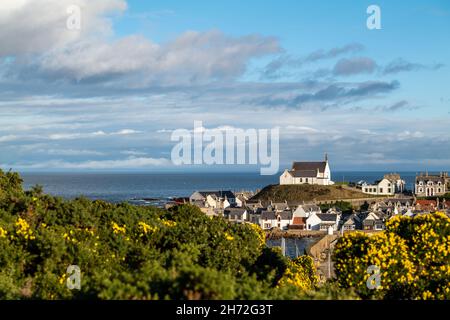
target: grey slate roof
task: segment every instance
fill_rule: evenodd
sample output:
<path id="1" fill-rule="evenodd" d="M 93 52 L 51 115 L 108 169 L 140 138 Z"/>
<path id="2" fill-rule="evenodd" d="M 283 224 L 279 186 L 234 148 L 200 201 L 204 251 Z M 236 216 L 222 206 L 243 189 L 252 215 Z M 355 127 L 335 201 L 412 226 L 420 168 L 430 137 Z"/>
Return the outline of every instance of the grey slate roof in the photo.
<path id="1" fill-rule="evenodd" d="M 323 161 L 321 162 L 294 162 L 292 166 L 292 171 L 313 171 L 316 173 L 319 168 L 319 172 L 323 173 L 326 167 L 326 163 L 327 162 Z"/>
<path id="2" fill-rule="evenodd" d="M 299 178 L 306 177 L 304 178 L 312 177 L 316 177 L 317 175 L 317 170 L 303 170 L 299 171 L 295 170 L 297 171 L 290 171 L 290 174 L 294 177 L 301 177 Z"/>
<path id="3" fill-rule="evenodd" d="M 203 197 L 207 197 L 209 195 L 214 195 L 217 197 L 219 197 L 224 198 L 225 196 L 228 198 L 235 198 L 235 196 L 232 191 L 227 190 L 225 191 L 198 191 Z"/>
<path id="4" fill-rule="evenodd" d="M 335 222 L 336 222 L 337 218 L 337 215 L 335 214 L 329 214 L 324 213 L 320 214 L 317 214 L 317 215 L 322 221 Z"/>
<path id="5" fill-rule="evenodd" d="M 282 220 L 291 220 L 293 215 L 292 212 L 293 211 L 283 211 L 279 213 L 280 216 Z"/>
<path id="6" fill-rule="evenodd" d="M 426 183 L 430 181 L 433 182 L 437 182 L 441 181 L 443 185 L 445 182 L 445 178 L 443 177 L 438 176 L 434 176 L 428 175 L 430 176 L 417 176 L 416 179 L 416 183 L 418 183 L 421 181 L 424 183 Z"/>
<path id="7" fill-rule="evenodd" d="M 276 213 L 272 211 L 263 211 L 261 214 L 261 219 L 265 220 L 265 219 L 269 220 L 273 220 L 276 219 Z"/>
<path id="8" fill-rule="evenodd" d="M 224 209 L 224 214 L 241 215 L 243 215 L 246 211 L 246 209 L 240 208 L 228 208 Z"/>

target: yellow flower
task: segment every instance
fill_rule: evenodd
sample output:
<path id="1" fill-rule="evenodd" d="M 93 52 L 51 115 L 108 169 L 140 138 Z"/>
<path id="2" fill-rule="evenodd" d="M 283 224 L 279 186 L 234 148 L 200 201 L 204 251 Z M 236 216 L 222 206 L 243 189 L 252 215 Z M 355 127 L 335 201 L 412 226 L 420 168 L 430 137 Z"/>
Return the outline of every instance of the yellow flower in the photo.
<path id="1" fill-rule="evenodd" d="M 162 220 L 163 225 L 167 227 L 174 227 L 176 226 L 176 222 L 168 220 Z"/>
<path id="2" fill-rule="evenodd" d="M 6 230 L 1 227 L 0 228 L 0 238 L 6 238 L 8 233 Z"/>
<path id="3" fill-rule="evenodd" d="M 32 231 L 27 221 L 21 218 L 19 218 L 15 225 L 16 225 L 17 230 L 16 231 L 17 235 L 21 236 L 25 239 L 27 240 L 31 240 L 35 239 L 35 236 L 33 234 L 33 229 Z"/>
<path id="4" fill-rule="evenodd" d="M 114 234 L 120 234 L 118 233 L 125 234 L 126 232 L 126 225 L 123 225 L 121 228 L 116 222 L 112 222 L 112 226 Z"/>
<path id="5" fill-rule="evenodd" d="M 152 233 L 156 231 L 157 231 L 157 227 L 151 226 L 146 223 L 141 221 L 141 222 L 138 223 L 139 229 L 143 232 L 139 235 L 140 237 L 144 236 L 144 234 Z"/>
<path id="6" fill-rule="evenodd" d="M 235 238 L 228 233 L 225 233 L 225 236 L 226 240 L 231 241 L 235 240 L 233 239 Z"/>

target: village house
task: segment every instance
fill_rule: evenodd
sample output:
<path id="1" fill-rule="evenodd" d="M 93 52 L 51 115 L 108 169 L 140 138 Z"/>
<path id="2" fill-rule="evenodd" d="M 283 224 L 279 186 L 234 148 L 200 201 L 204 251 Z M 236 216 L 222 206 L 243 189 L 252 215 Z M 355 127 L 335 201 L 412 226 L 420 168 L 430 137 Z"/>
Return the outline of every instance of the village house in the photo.
<path id="1" fill-rule="evenodd" d="M 302 204 L 304 205 L 299 205 L 294 212 L 293 211 L 294 216 L 307 218 L 313 213 L 322 213 L 320 207 L 314 204 Z"/>
<path id="2" fill-rule="evenodd" d="M 293 229 L 306 230 L 307 228 L 307 222 L 306 224 L 307 219 L 311 214 L 316 213 L 314 214 L 322 213 L 320 207 L 314 204 L 302 204 L 304 205 L 299 205 L 293 213 L 293 219 L 291 224 L 288 228 Z"/>
<path id="3" fill-rule="evenodd" d="M 236 192 L 234 193 L 236 201 L 236 207 L 243 207 L 246 203 L 254 194 L 253 192 L 246 191 L 242 191 L 240 192 Z"/>
<path id="4" fill-rule="evenodd" d="M 236 199 L 234 194 L 230 191 L 195 191 L 189 198 L 190 203 L 199 207 L 202 208 L 202 207 L 218 209 L 224 209 L 236 205 Z"/>
<path id="5" fill-rule="evenodd" d="M 225 219 L 226 219 L 231 222 L 240 223 L 246 222 L 249 218 L 248 211 L 244 208 L 225 208 L 223 214 Z"/>
<path id="6" fill-rule="evenodd" d="M 361 230 L 362 228 L 362 223 L 361 218 L 356 214 L 354 213 L 349 215 L 341 222 L 343 222 L 340 229 L 344 231 L 348 231 Z"/>
<path id="7" fill-rule="evenodd" d="M 297 185 L 301 184 L 322 185 L 330 185 L 334 184 L 331 180 L 331 173 L 327 155 L 325 155 L 325 161 L 317 162 L 294 162 L 292 166 L 291 170 L 286 169 L 280 177 L 280 185 Z"/>
<path id="8" fill-rule="evenodd" d="M 426 175 L 422 173 L 416 177 L 415 188 L 415 193 L 417 197 L 426 197 L 443 196 L 447 191 L 447 185 L 448 173 L 441 172 L 439 175 L 429 175 L 427 171 Z"/>
<path id="9" fill-rule="evenodd" d="M 263 211 L 260 216 L 259 224 L 263 230 L 269 230 L 273 228 L 277 228 L 283 230 L 284 230 L 288 229 L 290 224 L 292 220 L 292 212 L 290 211 L 277 212 L 271 211 Z"/>
<path id="10" fill-rule="evenodd" d="M 266 209 L 262 203 L 261 200 L 249 200 L 245 202 L 244 206 L 249 210 L 256 213 L 256 212 L 260 212 L 262 209 Z"/>
<path id="11" fill-rule="evenodd" d="M 334 231 L 338 230 L 338 228 L 340 221 L 340 214 L 328 213 L 312 213 L 306 220 L 306 229 L 309 230 L 316 230 L 327 231 L 330 226 L 332 227 Z"/>
<path id="12" fill-rule="evenodd" d="M 267 210 L 272 211 L 279 212 L 286 211 L 290 210 L 290 208 L 287 202 L 287 201 L 278 203 L 270 201 L 270 203 L 267 207 Z"/>
<path id="13" fill-rule="evenodd" d="M 380 231 L 385 229 L 385 224 L 383 220 L 377 214 L 373 212 L 369 212 L 365 219 L 362 221 L 363 229 L 363 230 L 374 231 Z"/>
<path id="14" fill-rule="evenodd" d="M 367 194 L 385 196 L 392 196 L 396 194 L 396 193 L 400 193 L 404 192 L 405 188 L 405 181 L 401 179 L 400 175 L 396 174 L 386 174 L 382 180 L 377 181 L 373 184 L 362 183 L 361 188 L 362 192 Z"/>
<path id="15" fill-rule="evenodd" d="M 390 181 L 391 182 L 395 189 L 395 193 L 402 193 L 405 191 L 406 185 L 406 181 L 401 178 L 400 174 L 396 173 L 389 173 L 391 174 L 386 174 L 384 175 L 384 179 L 386 179 Z"/>

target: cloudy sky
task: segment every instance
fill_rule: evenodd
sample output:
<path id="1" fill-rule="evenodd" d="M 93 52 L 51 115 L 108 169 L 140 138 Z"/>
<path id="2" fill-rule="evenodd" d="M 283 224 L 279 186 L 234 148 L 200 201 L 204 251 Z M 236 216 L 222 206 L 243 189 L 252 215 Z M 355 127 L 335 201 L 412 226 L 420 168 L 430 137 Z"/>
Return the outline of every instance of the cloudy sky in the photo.
<path id="1" fill-rule="evenodd" d="M 280 127 L 280 160 L 282 168 L 292 161 L 321 159 L 327 151 L 334 170 L 450 170 L 450 2 L 444 0 L 422 1 L 349 1 L 229 0 L 225 1 L 185 0 L 2 0 L 0 6 L 0 168 L 23 170 L 171 170 L 170 154 L 175 143 L 170 140 L 171 131 L 181 128 L 192 129 L 194 120 L 202 121 L 205 128 L 227 127 L 265 129 Z M 382 30 L 370 30 L 366 27 L 367 7 L 372 4 L 380 5 Z M 81 7 L 81 29 L 67 27 L 70 5 Z"/>

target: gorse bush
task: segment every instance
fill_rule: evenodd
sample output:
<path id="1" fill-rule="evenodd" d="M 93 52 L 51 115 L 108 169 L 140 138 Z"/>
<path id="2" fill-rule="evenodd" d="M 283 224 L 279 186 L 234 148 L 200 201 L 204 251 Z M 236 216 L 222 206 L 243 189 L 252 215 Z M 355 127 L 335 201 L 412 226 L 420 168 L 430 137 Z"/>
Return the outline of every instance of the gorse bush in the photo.
<path id="1" fill-rule="evenodd" d="M 443 213 L 421 215 L 414 218 L 406 217 L 395 217 L 389 221 L 385 232 L 372 236 L 368 236 L 362 233 L 352 233 L 346 235 L 339 240 L 336 246 L 334 256 L 337 279 L 340 285 L 345 288 L 355 288 L 358 294 L 364 298 L 409 299 L 450 299 L 450 219 Z M 373 291 L 367 283 L 371 274 L 366 271 L 369 266 L 376 266 L 379 270 L 379 287 Z"/>
<path id="2" fill-rule="evenodd" d="M 126 204 L 114 204 L 81 198 L 69 201 L 43 194 L 42 188 L 36 187 L 29 191 L 22 191 L 22 181 L 18 174 L 0 172 L 0 299 L 289 299 L 314 298 L 313 291 L 317 285 L 313 263 L 306 258 L 292 261 L 282 256 L 279 251 L 265 247 L 264 233 L 258 226 L 246 224 L 240 225 L 229 223 L 220 218 L 209 218 L 197 208 L 189 205 L 176 207 L 168 211 L 150 207 L 139 207 Z M 81 289 L 69 290 L 67 286 L 67 268 L 72 265 L 79 266 L 81 273 Z"/>

